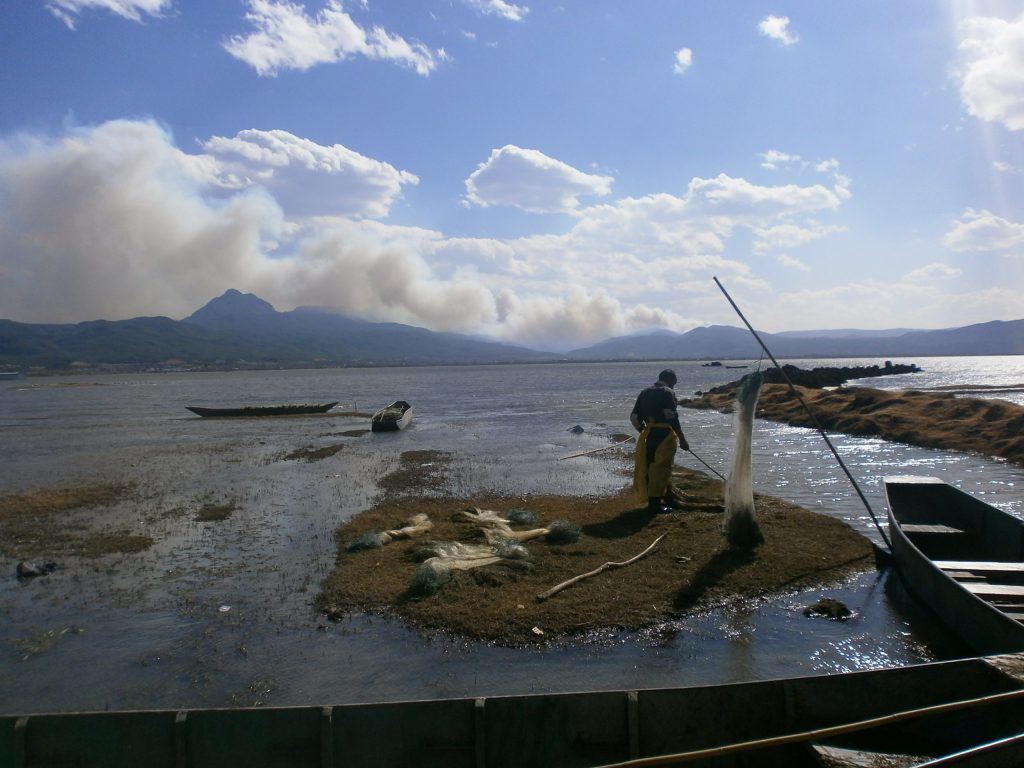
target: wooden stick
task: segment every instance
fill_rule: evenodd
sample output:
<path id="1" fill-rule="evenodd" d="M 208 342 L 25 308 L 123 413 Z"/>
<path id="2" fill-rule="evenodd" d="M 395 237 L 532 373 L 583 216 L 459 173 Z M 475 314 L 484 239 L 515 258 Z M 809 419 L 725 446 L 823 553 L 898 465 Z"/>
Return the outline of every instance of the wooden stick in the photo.
<path id="1" fill-rule="evenodd" d="M 586 455 L 610 449 L 631 441 L 637 439 L 634 437 L 629 437 L 623 440 L 608 446 L 566 456 L 558 458 L 559 461 Z"/>
<path id="2" fill-rule="evenodd" d="M 553 596 L 568 587 L 582 580 L 599 574 L 607 570 L 627 566 L 641 559 L 653 551 L 664 537 L 665 533 L 657 538 L 642 552 L 626 561 L 620 562 L 607 562 L 592 571 L 579 575 L 559 584 L 545 592 L 537 595 L 537 601 L 543 601 Z"/>

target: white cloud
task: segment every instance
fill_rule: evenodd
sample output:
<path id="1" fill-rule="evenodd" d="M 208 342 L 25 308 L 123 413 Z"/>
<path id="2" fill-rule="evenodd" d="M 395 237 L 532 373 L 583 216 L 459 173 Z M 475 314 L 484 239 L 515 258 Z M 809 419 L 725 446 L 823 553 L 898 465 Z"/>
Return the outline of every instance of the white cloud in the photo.
<path id="1" fill-rule="evenodd" d="M 580 195 L 608 195 L 611 191 L 612 177 L 585 173 L 535 150 L 507 145 L 492 151 L 487 161 L 481 163 L 465 182 L 467 191 L 466 201 L 483 207 L 498 206 L 510 206 L 534 213 L 574 212 L 578 207 Z"/>
<path id="2" fill-rule="evenodd" d="M 991 17 L 973 17 L 962 22 L 959 29 L 961 36 L 958 59 L 953 74 L 958 80 L 962 101 L 970 114 L 985 121 L 1001 123 L 1010 130 L 1024 130 L 1024 14 L 1012 21 Z"/>
<path id="3" fill-rule="evenodd" d="M 284 311 L 306 303 L 373 320 L 390 320 L 442 330 L 484 334 L 538 347 L 563 349 L 653 326 L 685 331 L 704 319 L 695 317 L 706 298 L 712 273 L 748 290 L 769 290 L 747 264 L 726 257 L 729 240 L 740 228 L 782 236 L 784 225 L 824 233 L 808 216 L 841 205 L 843 198 L 822 185 L 761 187 L 727 176 L 692 180 L 684 195 L 656 194 L 574 209 L 571 224 L 564 232 L 511 239 L 451 238 L 440 232 L 353 216 L 386 208 L 407 178 L 390 166 L 341 147 L 324 147 L 282 131 L 248 131 L 207 141 L 201 154 L 182 153 L 165 130 L 151 121 L 122 120 L 68 131 L 64 136 L 0 138 L 0 302 L 5 317 L 26 322 L 74 322 L 157 314 L 182 318 L 228 287 L 255 293 Z M 610 180 L 588 176 L 548 158 L 554 169 L 540 179 L 560 192 L 540 197 L 576 206 L 575 194 L 602 192 Z M 350 216 L 293 216 L 300 185 L 309 185 L 329 200 L 343 199 Z"/>
<path id="4" fill-rule="evenodd" d="M 761 167 L 770 170 L 776 170 L 781 166 L 795 164 L 799 164 L 801 160 L 800 156 L 790 154 L 776 150 L 769 150 L 761 155 L 762 160 Z"/>
<path id="5" fill-rule="evenodd" d="M 682 75 L 691 67 L 693 60 L 693 53 L 691 49 L 683 47 L 675 52 L 674 57 L 673 72 Z"/>
<path id="6" fill-rule="evenodd" d="M 922 283 L 951 280 L 961 277 L 963 273 L 961 269 L 944 264 L 938 263 L 932 263 L 925 266 L 909 272 L 904 275 L 901 279 L 901 283 Z"/>
<path id="7" fill-rule="evenodd" d="M 810 272 L 811 268 L 803 261 L 787 254 L 780 254 L 776 256 L 776 261 L 781 265 L 787 268 L 802 272 Z"/>
<path id="8" fill-rule="evenodd" d="M 331 215 L 381 217 L 386 215 L 405 184 L 417 184 L 419 179 L 411 173 L 398 170 L 386 163 L 366 157 L 341 145 L 324 146 L 282 130 L 264 131 L 253 129 L 240 132 L 233 137 L 214 137 L 202 143 L 202 147 L 215 159 L 214 177 L 223 187 L 240 188 L 258 185 L 270 190 L 289 215 Z"/>
<path id="9" fill-rule="evenodd" d="M 799 40 L 799 36 L 789 28 L 790 21 L 789 17 L 769 15 L 759 23 L 758 28 L 761 35 L 778 41 L 787 46 L 795 44 Z"/>
<path id="10" fill-rule="evenodd" d="M 846 230 L 840 226 L 826 226 L 814 221 L 798 224 L 790 222 L 772 225 L 767 227 L 752 227 L 755 238 L 753 249 L 754 254 L 761 254 L 793 248 Z"/>
<path id="11" fill-rule="evenodd" d="M 85 11 L 95 9 L 108 11 L 127 19 L 138 22 L 142 20 L 143 15 L 159 16 L 163 11 L 172 5 L 173 0 L 48 0 L 45 7 L 70 28 L 74 29 L 78 15 Z"/>
<path id="12" fill-rule="evenodd" d="M 1012 222 L 985 210 L 978 211 L 968 208 L 945 236 L 943 242 L 946 247 L 955 251 L 990 251 L 1003 250 L 1024 245 L 1024 224 Z"/>
<path id="13" fill-rule="evenodd" d="M 234 36 L 222 44 L 230 54 L 250 65 L 261 75 L 274 75 L 285 69 L 306 70 L 316 65 L 341 61 L 354 56 L 390 61 L 415 70 L 419 75 L 428 75 L 449 58 L 443 49 L 433 50 L 420 43 L 411 43 L 376 26 L 368 31 L 360 27 L 343 9 L 339 0 L 329 0 L 315 18 L 310 17 L 303 6 L 284 0 L 248 0 L 249 9 L 245 18 L 258 30 L 247 36 Z"/>
<path id="14" fill-rule="evenodd" d="M 521 6 L 509 3 L 504 0 L 462 0 L 466 5 L 477 10 L 486 15 L 497 15 L 508 20 L 515 21 L 522 21 L 529 12 L 529 8 L 525 6 Z"/>

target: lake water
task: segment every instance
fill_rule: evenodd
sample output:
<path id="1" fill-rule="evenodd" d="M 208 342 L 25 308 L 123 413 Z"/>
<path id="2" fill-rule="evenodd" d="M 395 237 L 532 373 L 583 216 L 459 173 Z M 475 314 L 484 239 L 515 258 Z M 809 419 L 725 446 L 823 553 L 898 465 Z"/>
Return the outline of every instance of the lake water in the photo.
<path id="1" fill-rule="evenodd" d="M 634 633 L 606 632 L 581 642 L 525 651 L 419 634 L 395 620 L 359 615 L 328 623 L 312 607 L 321 579 L 333 568 L 337 525 L 374 504 L 379 476 L 396 467 L 404 450 L 442 451 L 452 455 L 449 489 L 470 501 L 474 494 L 600 494 L 626 486 L 631 453 L 624 448 L 562 461 L 563 456 L 607 446 L 610 434 L 631 432 L 627 417 L 636 393 L 669 364 L 677 371 L 680 397 L 734 379 L 746 372 L 677 362 L 75 376 L 0 382 L 0 494 L 106 480 L 137 481 L 139 497 L 109 513 L 134 520 L 134 530 L 157 541 L 147 552 L 90 559 L 62 558 L 54 575 L 21 583 L 14 578 L 17 557 L 0 557 L 0 708 L 4 713 L 192 706 L 293 705 L 691 685 L 893 666 L 967 654 L 910 598 L 891 571 L 871 572 L 841 584 L 717 610 Z M 872 508 L 868 512 L 817 432 L 757 421 L 754 431 L 755 489 L 847 521 L 877 543 L 882 540 L 871 517 L 886 518 L 882 478 L 894 474 L 935 475 L 1024 518 L 1024 468 L 986 457 L 834 435 L 830 436 Z M 906 359 L 924 367 L 923 373 L 864 380 L 865 385 L 887 388 L 1000 387 L 983 394 L 1024 403 L 1024 357 Z M 337 416 L 251 420 L 203 420 L 184 407 L 340 401 L 339 409 L 369 412 L 395 399 L 408 399 L 416 409 L 413 425 L 402 433 L 351 435 L 369 419 Z M 690 447 L 704 462 L 724 473 L 732 446 L 732 418 L 718 413 L 682 411 Z M 856 612 L 846 623 L 807 619 L 801 608 L 824 595 L 840 599 Z M 194 512 L 205 503 L 230 503 L 238 507 L 226 521 L 197 523 Z M 339 445 L 344 449 L 320 462 L 286 460 L 295 449 Z M 803 367 L 871 364 L 868 360 L 788 361 Z M 680 453 L 677 464 L 703 470 L 691 454 Z M 89 524 L 103 526 L 103 512 Z"/>

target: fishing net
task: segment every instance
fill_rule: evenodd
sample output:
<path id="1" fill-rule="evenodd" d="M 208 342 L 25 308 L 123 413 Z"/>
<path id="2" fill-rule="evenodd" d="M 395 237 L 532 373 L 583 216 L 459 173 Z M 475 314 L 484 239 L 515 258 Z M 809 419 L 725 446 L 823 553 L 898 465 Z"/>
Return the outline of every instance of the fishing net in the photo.
<path id="1" fill-rule="evenodd" d="M 358 537 L 348 544 L 346 548 L 346 552 L 354 552 L 382 547 L 397 539 L 404 539 L 416 537 L 432 529 L 433 525 L 426 514 L 421 513 L 414 516 L 405 522 L 402 527 L 380 532 L 369 532 Z"/>
<path id="2" fill-rule="evenodd" d="M 763 542 L 763 537 L 755 518 L 752 478 L 752 434 L 754 415 L 759 394 L 764 377 L 759 371 L 745 375 L 740 383 L 735 412 L 735 441 L 732 459 L 724 493 L 725 512 L 723 520 L 723 530 L 729 543 L 734 547 L 750 549 Z"/>

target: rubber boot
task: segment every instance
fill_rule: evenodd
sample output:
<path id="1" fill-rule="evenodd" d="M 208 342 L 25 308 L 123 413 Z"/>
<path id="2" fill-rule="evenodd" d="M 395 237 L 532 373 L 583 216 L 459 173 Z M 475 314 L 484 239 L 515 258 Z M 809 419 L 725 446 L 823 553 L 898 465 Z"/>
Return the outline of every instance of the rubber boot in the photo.
<path id="1" fill-rule="evenodd" d="M 649 497 L 649 500 L 647 510 L 649 513 L 656 514 L 660 513 L 663 510 L 661 497 Z"/>

